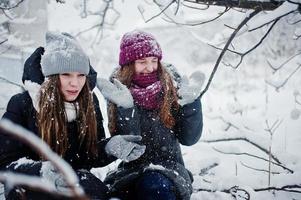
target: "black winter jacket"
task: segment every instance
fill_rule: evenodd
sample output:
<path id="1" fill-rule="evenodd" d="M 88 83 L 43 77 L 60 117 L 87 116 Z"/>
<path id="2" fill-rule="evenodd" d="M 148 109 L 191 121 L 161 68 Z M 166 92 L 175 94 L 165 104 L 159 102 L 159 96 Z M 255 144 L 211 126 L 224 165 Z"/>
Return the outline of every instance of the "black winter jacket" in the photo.
<path id="1" fill-rule="evenodd" d="M 65 160 L 75 169 L 90 169 L 93 167 L 99 167 L 107 165 L 114 160 L 114 159 L 106 154 L 104 148 L 107 142 L 105 139 L 105 134 L 102 123 L 102 117 L 97 98 L 94 94 L 94 102 L 97 118 L 98 147 L 99 155 L 97 160 L 90 157 L 83 148 L 79 148 L 78 131 L 76 121 L 69 122 L 67 128 L 69 136 L 69 141 L 70 145 L 64 157 Z M 32 101 L 27 91 L 22 93 L 14 95 L 10 100 L 7 107 L 7 110 L 2 117 L 8 119 L 20 125 L 39 136 L 38 129 L 36 123 L 36 112 L 32 104 Z M 23 157 L 38 161 L 39 157 L 36 153 L 31 150 L 31 148 L 12 138 L 4 134 L 0 134 L 0 167 L 3 171 L 11 163 Z M 35 175 L 39 175 L 39 167 L 32 167 L 34 166 L 24 164 L 23 168 L 18 166 L 17 171 L 21 173 L 25 173 Z M 12 164 L 8 169 L 11 170 L 15 170 Z"/>
<path id="2" fill-rule="evenodd" d="M 124 188 L 146 171 L 158 171 L 172 180 L 177 194 L 177 199 L 189 199 L 192 192 L 192 185 L 193 178 L 190 172 L 185 168 L 181 151 L 180 144 L 189 146 L 195 144 L 201 136 L 203 124 L 200 98 L 198 98 L 192 103 L 182 106 L 178 112 L 173 114 L 176 120 L 176 125 L 171 129 L 167 128 L 160 120 L 158 110 L 146 110 L 136 105 L 132 108 L 124 109 L 118 106 L 117 111 L 116 122 L 117 128 L 116 132 L 123 134 L 127 134 L 142 135 L 142 144 L 146 145 L 146 152 L 138 159 L 128 163 L 123 162 L 119 165 L 118 169 L 107 176 L 105 183 L 111 184 L 111 190 L 113 193 Z"/>
<path id="3" fill-rule="evenodd" d="M 103 120 L 98 100 L 95 94 L 93 94 L 94 106 L 96 112 L 98 141 L 98 159 L 94 159 L 86 153 L 84 149 L 80 147 L 78 137 L 78 129 L 76 120 L 68 123 L 67 130 L 70 138 L 68 138 L 70 145 L 64 157 L 65 160 L 75 169 L 85 169 L 89 170 L 93 167 L 100 167 L 106 165 L 117 159 L 114 157 L 106 154 L 104 148 L 108 140 L 105 139 L 105 134 L 103 126 Z M 35 175 L 39 175 L 39 171 L 41 166 L 39 162 L 34 166 L 30 164 L 24 164 L 15 169 L 13 165 L 9 165 L 13 162 L 23 157 L 38 161 L 40 160 L 38 155 L 27 146 L 21 142 L 14 139 L 7 135 L 0 132 L 0 170 L 12 170 L 17 172 Z M 3 117 L 12 121 L 22 126 L 28 130 L 39 136 L 39 134 L 36 122 L 36 110 L 34 109 L 32 100 L 28 92 L 27 91 L 15 95 L 10 99 Z M 28 80 L 39 84 L 43 82 L 44 78 L 42 73 L 40 64 L 41 56 L 44 52 L 43 47 L 39 47 L 35 51 L 26 61 L 24 67 L 23 75 L 22 79 L 23 83 Z M 94 88 L 96 84 L 96 78 L 97 74 L 90 65 L 90 70 L 88 75 L 90 88 Z"/>

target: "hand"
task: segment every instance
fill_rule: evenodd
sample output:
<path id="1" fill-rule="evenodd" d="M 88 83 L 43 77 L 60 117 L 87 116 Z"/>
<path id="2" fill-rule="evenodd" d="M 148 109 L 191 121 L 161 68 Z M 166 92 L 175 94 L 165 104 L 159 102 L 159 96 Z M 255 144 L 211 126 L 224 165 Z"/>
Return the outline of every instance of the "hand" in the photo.
<path id="1" fill-rule="evenodd" d="M 105 98 L 111 101 L 117 105 L 118 106 L 125 108 L 130 108 L 134 106 L 133 99 L 133 98 L 128 88 L 119 81 L 120 80 L 114 79 L 113 82 L 115 83 L 111 83 L 111 82 L 107 80 L 102 78 L 98 78 L 97 81 L 97 86 Z"/>
<path id="2" fill-rule="evenodd" d="M 44 161 L 43 163 L 42 161 L 42 166 L 40 172 L 41 176 L 48 181 L 53 184 L 54 184 L 55 188 L 59 191 L 63 192 L 68 190 L 69 188 L 65 181 L 63 177 L 54 167 L 50 161 Z"/>
<path id="3" fill-rule="evenodd" d="M 41 62 L 41 57 L 44 53 L 44 48 L 42 47 L 40 47 L 36 49 L 25 62 L 24 67 L 23 75 L 22 77 L 22 81 L 24 84 L 25 80 L 27 80 L 31 81 L 40 85 L 44 82 L 44 76 L 42 72 L 41 67 L 40 60 Z"/>
<path id="4" fill-rule="evenodd" d="M 117 135 L 112 137 L 106 145 L 105 147 L 105 151 L 109 154 L 114 156 L 126 162 L 130 161 L 135 160 L 141 156 L 145 152 L 146 146 L 144 145 L 140 145 L 136 143 L 142 140 L 142 136 L 128 135 Z"/>
<path id="5" fill-rule="evenodd" d="M 204 73 L 200 72 L 201 71 L 196 71 L 190 75 L 190 77 L 189 81 L 187 76 L 183 76 L 182 79 L 180 87 L 178 91 L 179 98 L 178 103 L 182 106 L 191 103 L 199 97 L 203 83 L 204 83 L 205 77 Z"/>

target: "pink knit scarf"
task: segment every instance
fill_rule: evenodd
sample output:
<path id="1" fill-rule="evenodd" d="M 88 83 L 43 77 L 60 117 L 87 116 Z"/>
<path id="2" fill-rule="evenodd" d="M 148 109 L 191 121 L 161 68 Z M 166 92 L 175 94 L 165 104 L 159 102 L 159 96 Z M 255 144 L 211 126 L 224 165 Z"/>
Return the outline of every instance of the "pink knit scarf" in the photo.
<path id="1" fill-rule="evenodd" d="M 135 74 L 132 81 L 132 85 L 130 88 L 131 93 L 134 99 L 135 103 L 142 107 L 146 109 L 158 109 L 160 106 L 160 91 L 162 90 L 162 86 L 160 81 L 159 80 L 158 76 L 157 71 L 152 73 L 144 75 Z"/>

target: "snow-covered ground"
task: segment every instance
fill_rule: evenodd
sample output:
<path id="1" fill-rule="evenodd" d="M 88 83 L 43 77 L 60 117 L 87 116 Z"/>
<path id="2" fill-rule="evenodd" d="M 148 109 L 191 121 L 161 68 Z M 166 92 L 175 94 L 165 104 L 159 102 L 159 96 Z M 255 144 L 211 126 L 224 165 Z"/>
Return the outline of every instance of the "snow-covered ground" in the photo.
<path id="1" fill-rule="evenodd" d="M 203 135 L 200 141 L 192 146 L 182 148 L 186 166 L 194 175 L 193 191 L 192 200 L 204 199 L 208 200 L 231 199 L 244 199 L 249 194 L 251 199 L 275 199 L 279 200 L 294 199 L 301 199 L 301 189 L 292 188 L 296 192 L 270 190 L 258 191 L 269 187 L 281 188 L 285 186 L 301 186 L 301 156 L 300 152 L 301 136 L 301 119 L 300 115 L 301 105 L 301 70 L 297 67 L 300 65 L 301 55 L 297 56 L 278 71 L 274 73 L 267 63 L 268 59 L 273 65 L 278 66 L 296 53 L 301 46 L 299 40 L 291 41 L 291 29 L 280 22 L 280 28 L 276 29 L 279 33 L 272 33 L 271 37 L 259 48 L 247 58 L 239 68 L 235 69 L 221 65 L 218 70 L 209 89 L 202 99 L 204 123 Z M 90 56 L 92 64 L 97 71 L 99 76 L 107 78 L 117 64 L 119 43 L 121 37 L 125 31 L 132 30 L 136 27 L 145 29 L 155 35 L 162 47 L 164 61 L 174 64 L 182 75 L 188 75 L 197 70 L 203 71 L 206 75 L 207 82 L 219 52 L 205 44 L 209 42 L 215 44 L 223 43 L 225 35 L 230 33 L 225 29 L 224 23 L 235 25 L 244 15 L 233 14 L 208 25 L 195 27 L 175 26 L 156 20 L 147 24 L 142 23 L 141 18 L 137 18 L 137 11 L 130 13 L 121 13 L 125 18 L 120 18 L 113 30 L 107 30 L 104 40 L 90 48 L 89 45 L 90 37 L 79 37 L 80 40 Z M 76 24 L 65 24 L 69 19 L 66 12 L 59 9 L 73 9 L 55 6 L 53 2 L 49 8 L 49 29 L 76 33 L 78 29 Z M 5 106 L 10 96 L 19 91 L 18 87 L 5 83 L 1 83 L 0 110 Z M 250 47 L 258 37 L 254 35 L 246 38 L 242 37 L 235 43 L 239 46 Z M 118 163 L 113 163 L 107 167 L 92 170 L 100 179 L 104 179 L 106 172 L 115 168 Z M 101 108 L 104 116 L 106 116 L 106 104 L 100 93 L 96 91 L 101 101 Z M 271 85 L 266 82 L 276 84 L 286 83 L 278 91 Z M 198 15 L 192 13 L 187 18 L 188 22 L 195 19 Z M 269 179 L 269 157 L 268 151 L 271 146 L 270 182 Z M 127 25 L 126 17 L 133 19 L 134 12 L 136 12 L 135 20 L 129 20 Z M 137 5 L 131 2 L 131 10 Z M 284 35 L 278 30 L 286 30 Z M 282 54 L 275 54 L 282 49 Z M 275 55 L 271 56 L 273 51 Z M 232 57 L 228 57 L 230 61 Z"/>

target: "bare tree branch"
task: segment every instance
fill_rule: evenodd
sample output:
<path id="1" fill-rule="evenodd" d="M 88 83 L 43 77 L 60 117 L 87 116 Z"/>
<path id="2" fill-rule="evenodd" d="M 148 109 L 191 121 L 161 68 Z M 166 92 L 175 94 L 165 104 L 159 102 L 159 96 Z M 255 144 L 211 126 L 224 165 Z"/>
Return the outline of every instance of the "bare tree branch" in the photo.
<path id="1" fill-rule="evenodd" d="M 222 192 L 230 194 L 236 199 L 241 199 L 250 200 L 250 194 L 244 189 L 237 186 L 234 186 L 228 189 L 224 189 L 220 191 L 217 190 L 205 189 L 204 188 L 194 189 L 195 192 L 205 191 L 208 192 Z"/>
<path id="2" fill-rule="evenodd" d="M 236 141 L 243 141 L 247 142 L 251 144 L 262 151 L 268 155 L 269 155 L 269 150 L 266 149 L 253 141 L 252 141 L 249 139 L 245 137 L 234 137 L 230 138 L 224 138 L 209 140 L 201 140 L 202 142 L 209 143 L 221 142 Z M 279 164 L 281 164 L 280 160 L 274 155 L 271 155 L 274 161 L 278 163 Z"/>
<path id="3" fill-rule="evenodd" d="M 278 18 L 277 20 L 275 20 L 271 26 L 270 26 L 268 30 L 265 34 L 260 40 L 260 41 L 248 50 L 243 53 L 242 53 L 228 49 L 226 49 L 232 53 L 236 54 L 240 56 L 240 59 L 238 63 L 234 66 L 233 65 L 229 63 L 227 64 L 225 63 L 226 66 L 229 66 L 233 68 L 238 68 L 238 67 L 242 62 L 244 57 L 248 54 L 255 50 L 261 43 L 262 45 L 262 43 L 266 37 L 267 37 L 274 26 L 279 20 Z"/>
<path id="4" fill-rule="evenodd" d="M 227 50 L 229 46 L 235 37 L 236 35 L 243 26 L 251 19 L 259 13 L 262 11 L 260 10 L 259 9 L 254 11 L 241 22 L 236 29 L 231 35 L 229 39 L 225 45 L 217 60 L 213 69 L 213 71 L 212 71 L 206 86 L 204 90 L 201 92 L 200 97 L 202 97 L 209 88 L 210 85 L 217 70 L 220 62 L 222 59 L 222 58 Z"/>
<path id="5" fill-rule="evenodd" d="M 247 30 L 250 32 L 251 32 L 261 28 L 275 21 L 277 21 L 282 18 L 296 12 L 298 12 L 297 8 L 296 10 L 293 10 L 289 12 L 285 13 L 282 15 L 281 15 L 274 19 L 268 22 L 264 23 L 259 26 L 256 27 L 252 29 Z"/>
<path id="6" fill-rule="evenodd" d="M 105 25 L 114 25 L 120 16 L 120 14 L 113 6 L 113 0 L 102 0 L 102 1 L 104 4 L 104 8 L 102 8 L 102 10 L 98 12 L 89 12 L 87 9 L 86 0 L 84 0 L 84 8 L 81 14 L 81 17 L 87 17 L 90 15 L 95 15 L 100 17 L 101 18 L 99 23 L 92 25 L 92 26 L 81 31 L 76 34 L 75 37 L 77 37 L 85 33 L 95 29 L 97 28 L 97 32 L 96 32 L 94 40 L 92 43 L 98 42 L 103 38 L 103 34 Z M 109 11 L 113 11 L 117 16 L 113 22 L 112 23 L 108 23 L 107 20 L 107 16 L 109 12 Z"/>
<path id="7" fill-rule="evenodd" d="M 147 23 L 152 20 L 156 18 L 166 11 L 172 4 L 176 2 L 176 0 L 173 0 L 168 3 L 170 4 L 168 4 L 162 9 L 161 9 L 161 5 L 160 5 L 156 2 L 155 2 L 161 10 L 158 14 L 157 14 L 153 16 L 149 19 L 145 21 Z"/>
<path id="8" fill-rule="evenodd" d="M 6 39 L 2 41 L 1 40 L 0 45 L 8 41 L 8 39 Z"/>
<path id="9" fill-rule="evenodd" d="M 268 173 L 270 173 L 270 172 L 270 171 L 263 169 L 255 168 L 247 165 L 240 161 L 241 165 L 247 168 L 257 171 Z M 282 174 L 279 172 L 271 172 L 272 174 Z"/>
<path id="10" fill-rule="evenodd" d="M 213 168 L 214 168 L 220 164 L 215 162 L 205 168 L 202 168 L 199 174 L 199 176 L 203 176 L 208 173 L 208 171 L 212 169 Z"/>
<path id="11" fill-rule="evenodd" d="M 184 0 L 184 1 L 197 4 L 212 5 L 216 6 L 233 7 L 257 10 L 257 9 L 264 10 L 273 10 L 278 7 L 284 2 L 283 0 L 279 1 L 255 1 L 257 0 L 251 1 L 252 0 L 245 1 L 221 0 Z"/>
<path id="12" fill-rule="evenodd" d="M 274 187 L 258 188 L 253 190 L 257 192 L 262 191 L 272 191 L 270 190 L 279 191 L 291 192 L 296 193 L 301 193 L 301 190 L 297 190 L 297 189 L 301 189 L 301 184 L 296 184 L 292 185 L 287 185 L 280 187 Z"/>
<path id="13" fill-rule="evenodd" d="M 214 147 L 212 147 L 214 150 L 218 152 L 223 154 L 234 155 L 243 155 L 259 159 L 264 161 L 269 162 L 269 160 L 265 158 L 259 156 L 244 152 L 240 153 L 236 152 L 228 152 L 222 151 Z M 286 170 L 290 173 L 294 173 L 294 171 L 286 167 L 281 163 L 276 163 L 278 162 L 271 161 L 271 163 L 282 168 Z"/>
<path id="14" fill-rule="evenodd" d="M 173 19 L 166 15 L 169 19 L 170 20 L 164 19 L 164 20 L 170 23 L 173 23 L 178 25 L 191 26 L 196 26 L 201 25 L 214 21 L 219 18 L 221 17 L 231 9 L 227 7 L 225 7 L 225 10 L 217 15 L 217 16 L 211 19 L 205 21 L 193 23 L 181 23 L 177 22 Z"/>
<path id="15" fill-rule="evenodd" d="M 234 124 L 233 123 L 226 120 L 221 116 L 216 116 L 218 117 L 207 117 L 213 120 L 215 119 L 219 119 L 224 122 L 227 126 L 227 127 L 222 130 L 227 131 L 231 128 L 231 127 L 237 130 L 239 130 L 239 127 Z"/>
<path id="16" fill-rule="evenodd" d="M 279 127 L 283 120 L 279 121 L 278 118 L 273 124 L 270 128 L 270 126 L 267 119 L 265 122 L 267 127 L 268 128 L 264 129 L 264 130 L 270 133 L 271 137 L 272 135 L 273 137 L 274 133 L 278 127 Z"/>

